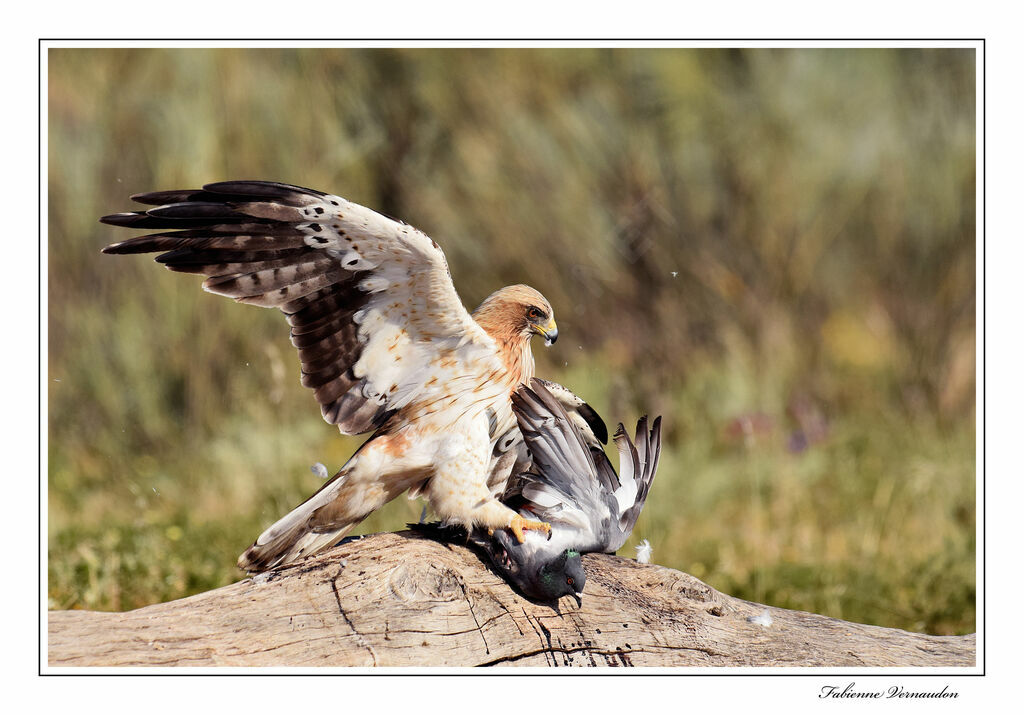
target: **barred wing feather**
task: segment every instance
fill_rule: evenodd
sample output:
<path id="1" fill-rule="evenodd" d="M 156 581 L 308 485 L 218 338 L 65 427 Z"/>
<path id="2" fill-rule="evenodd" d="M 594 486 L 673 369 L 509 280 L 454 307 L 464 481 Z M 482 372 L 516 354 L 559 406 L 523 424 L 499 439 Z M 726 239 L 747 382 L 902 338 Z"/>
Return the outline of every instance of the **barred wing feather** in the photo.
<path id="1" fill-rule="evenodd" d="M 200 190 L 164 191 L 132 196 L 135 201 L 156 208 L 102 217 L 106 224 L 163 231 L 106 246 L 104 253 L 165 252 L 156 259 L 172 270 L 205 275 L 204 289 L 245 303 L 279 309 L 286 315 L 302 366 L 302 383 L 313 390 L 325 419 L 347 434 L 361 434 L 379 427 L 394 410 L 442 396 L 442 387 L 457 385 L 460 376 L 501 369 L 492 340 L 466 311 L 454 288 L 443 252 L 428 236 L 413 227 L 336 196 L 287 184 L 252 181 L 210 183 Z"/>

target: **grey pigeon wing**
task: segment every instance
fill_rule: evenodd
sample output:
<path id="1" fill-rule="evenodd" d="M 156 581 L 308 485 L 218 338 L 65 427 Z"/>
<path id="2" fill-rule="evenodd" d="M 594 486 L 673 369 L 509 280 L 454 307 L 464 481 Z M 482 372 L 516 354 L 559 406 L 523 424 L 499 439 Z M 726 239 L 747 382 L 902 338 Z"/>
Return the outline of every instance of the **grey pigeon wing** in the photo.
<path id="1" fill-rule="evenodd" d="M 564 386 L 557 383 L 539 378 L 534 378 L 534 382 L 543 385 L 554 399 L 562 405 L 570 419 L 580 428 L 585 440 L 589 445 L 607 444 L 608 438 L 608 430 L 603 420 L 597 412 L 580 397 Z"/>
<path id="2" fill-rule="evenodd" d="M 532 460 L 529 478 L 554 489 L 570 498 L 576 505 L 583 506 L 598 499 L 600 494 L 595 478 L 597 469 L 590 448 L 565 411 L 561 403 L 555 399 L 544 385 L 537 380 L 533 380 L 530 387 L 522 386 L 512 396 L 513 408 Z"/>
<path id="3" fill-rule="evenodd" d="M 513 396 L 513 408 L 532 461 L 530 471 L 514 475 L 505 498 L 512 494 L 527 502 L 530 511 L 546 521 L 563 524 L 578 531 L 578 550 L 614 553 L 627 540 L 646 501 L 658 464 L 661 448 L 661 418 L 657 416 L 649 428 L 646 415 L 637 422 L 635 444 L 620 423 L 613 438 L 619 451 L 619 475 L 602 450 L 594 448 L 584 429 L 567 414 L 564 401 L 556 396 L 542 380 L 534 379 L 529 387 L 521 387 Z"/>
<path id="4" fill-rule="evenodd" d="M 531 470 L 532 460 L 524 442 L 522 433 L 517 424 L 495 440 L 489 471 L 488 486 L 506 502 L 521 493 L 522 482 L 517 476 Z M 577 427 L 580 435 L 592 452 L 603 454 L 603 445 L 608 439 L 608 430 L 603 420 L 591 406 L 569 389 L 555 382 L 534 378 L 534 382 L 541 384 L 562 408 L 566 417 Z M 605 488 L 612 491 L 619 486 L 617 480 L 607 482 L 607 471 L 599 471 L 598 476 Z"/>
<path id="5" fill-rule="evenodd" d="M 596 477 L 602 490 L 610 494 L 614 493 L 620 486 L 619 477 L 604 451 L 591 448 L 591 456 L 596 468 Z"/>
<path id="6" fill-rule="evenodd" d="M 603 453 L 590 448 L 578 425 L 567 415 L 562 405 L 544 385 L 534 380 L 529 387 L 521 387 L 513 397 L 513 407 L 532 459 L 531 471 L 517 475 L 514 482 L 519 493 L 528 503 L 529 509 L 540 518 L 560 527 L 574 530 L 573 547 L 582 552 L 606 551 L 608 542 L 616 537 L 618 513 L 612 491 L 603 487 L 595 459 L 602 460 L 602 468 L 614 478 L 614 472 Z"/>

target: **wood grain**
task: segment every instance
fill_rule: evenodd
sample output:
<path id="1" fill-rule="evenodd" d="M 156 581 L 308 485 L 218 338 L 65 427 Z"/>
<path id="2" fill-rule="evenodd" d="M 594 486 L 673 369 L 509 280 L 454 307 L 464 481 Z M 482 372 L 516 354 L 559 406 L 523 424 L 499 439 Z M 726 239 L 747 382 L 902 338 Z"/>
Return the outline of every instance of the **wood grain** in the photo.
<path id="1" fill-rule="evenodd" d="M 295 566 L 188 598 L 121 613 L 54 611 L 48 614 L 48 662 L 50 666 L 592 666 L 974 666 L 976 636 L 939 637 L 842 621 L 824 616 L 763 606 L 725 595 L 683 572 L 608 555 L 585 556 L 588 577 L 581 609 L 568 597 L 554 607 L 523 599 L 464 546 L 442 544 L 403 532 L 378 534 L 344 544 Z M 768 609 L 771 625 L 750 621 Z"/>

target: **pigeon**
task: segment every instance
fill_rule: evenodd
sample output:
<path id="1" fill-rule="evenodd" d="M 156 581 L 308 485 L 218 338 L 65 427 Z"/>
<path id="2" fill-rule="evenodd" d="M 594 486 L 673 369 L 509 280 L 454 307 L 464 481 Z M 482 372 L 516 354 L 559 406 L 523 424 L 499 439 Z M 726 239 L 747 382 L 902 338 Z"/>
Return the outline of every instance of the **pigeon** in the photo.
<path id="1" fill-rule="evenodd" d="M 560 390 L 573 394 L 557 384 L 534 379 L 529 386 L 521 386 L 512 397 L 513 408 L 528 456 L 529 468 L 513 474 L 501 498 L 503 503 L 527 518 L 542 518 L 552 526 L 550 534 L 528 533 L 521 544 L 504 530 L 473 529 L 468 535 L 470 543 L 483 552 L 496 570 L 523 595 L 542 602 L 555 602 L 563 596 L 572 596 L 580 607 L 586 579 L 582 564 L 583 552 L 615 553 L 629 537 L 646 500 L 657 469 L 661 447 L 661 417 L 655 418 L 649 427 L 646 415 L 638 421 L 633 441 L 620 422 L 613 438 L 619 451 L 621 475 L 617 475 L 590 426 L 597 414 L 582 422 Z"/>

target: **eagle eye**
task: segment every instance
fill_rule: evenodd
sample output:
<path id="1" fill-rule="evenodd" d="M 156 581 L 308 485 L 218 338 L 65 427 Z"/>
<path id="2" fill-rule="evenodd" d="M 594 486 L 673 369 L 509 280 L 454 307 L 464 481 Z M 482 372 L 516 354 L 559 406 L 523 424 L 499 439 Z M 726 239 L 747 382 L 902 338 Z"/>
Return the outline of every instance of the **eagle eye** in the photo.
<path id="1" fill-rule="evenodd" d="M 538 320 L 544 317 L 544 313 L 536 307 L 530 307 L 527 312 L 528 318 L 532 320 Z"/>

